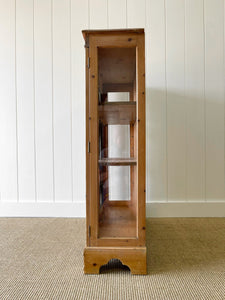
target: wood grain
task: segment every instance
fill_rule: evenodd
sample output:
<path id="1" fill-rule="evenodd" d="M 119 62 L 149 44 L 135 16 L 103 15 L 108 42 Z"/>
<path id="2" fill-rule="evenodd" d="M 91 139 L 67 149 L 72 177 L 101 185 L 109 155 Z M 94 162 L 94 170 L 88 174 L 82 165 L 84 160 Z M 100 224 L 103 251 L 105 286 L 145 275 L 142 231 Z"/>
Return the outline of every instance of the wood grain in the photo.
<path id="1" fill-rule="evenodd" d="M 98 109 L 99 117 L 100 121 L 104 123 L 105 124 L 113 125 L 114 124 L 130 124 L 135 122 L 136 120 L 136 103 L 134 102 L 108 102 L 103 105 L 99 105 Z"/>
<path id="2" fill-rule="evenodd" d="M 104 238 L 102 237 L 109 238 L 107 237 L 115 238 L 122 237 L 120 238 L 136 237 L 136 217 L 132 210 L 131 210 L 129 206 L 115 206 L 112 205 L 104 207 L 103 212 L 99 221 L 99 238 Z"/>
<path id="3" fill-rule="evenodd" d="M 122 258 L 121 253 L 127 253 L 126 262 L 135 274 L 146 274 L 145 225 L 145 48 L 143 31 L 135 34 L 123 30 L 121 32 L 117 31 L 91 32 L 85 32 L 86 46 L 86 55 L 89 55 L 88 76 L 87 92 L 89 111 L 86 115 L 86 119 L 90 144 L 87 142 L 87 162 L 89 166 L 86 171 L 90 173 L 87 178 L 88 205 L 87 212 L 87 247 L 85 251 L 85 273 L 98 273 L 96 266 L 101 264 L 110 257 L 111 253 L 99 247 L 134 247 L 140 247 L 127 252 L 126 249 L 121 248 L 122 252 L 116 251 L 118 258 Z M 131 178 L 132 190 L 132 201 L 109 201 L 106 194 L 106 199 L 100 203 L 99 184 L 108 185 L 107 175 L 104 171 L 104 166 L 133 166 Z M 132 135 L 130 142 L 130 158 L 110 158 L 104 153 L 103 157 L 99 159 L 99 151 L 106 146 L 107 135 L 99 120 L 106 125 L 111 123 L 120 124 L 125 120 L 128 124 L 132 122 L 136 125 L 129 127 Z M 107 102 L 107 93 L 106 86 L 118 89 L 119 84 L 129 89 L 130 101 L 126 102 Z M 136 267 L 140 262 L 140 268 L 136 269 L 134 265 L 136 259 Z M 123 71 L 122 75 L 118 72 L 122 66 Z M 100 47 L 107 47 L 100 51 Z M 100 137 L 102 142 L 97 142 Z"/>
<path id="4" fill-rule="evenodd" d="M 99 82 L 100 88 L 104 84 L 112 84 L 110 83 L 119 84 L 125 84 L 134 82 L 136 67 L 136 60 L 135 62 L 136 51 L 135 46 L 131 48 L 98 48 L 98 52 Z"/>
<path id="5" fill-rule="evenodd" d="M 89 274 L 99 274 L 101 266 L 107 264 L 109 260 L 114 259 L 118 259 L 125 265 L 129 267 L 132 274 L 141 275 L 147 274 L 146 263 L 146 247 L 131 248 L 127 247 L 121 248 L 98 247 L 100 248 L 85 248 L 84 253 L 84 273 Z"/>
<path id="6" fill-rule="evenodd" d="M 127 166 L 136 165 L 137 162 L 135 158 L 102 158 L 104 159 L 99 159 L 98 161 L 100 165 L 113 166 Z"/>

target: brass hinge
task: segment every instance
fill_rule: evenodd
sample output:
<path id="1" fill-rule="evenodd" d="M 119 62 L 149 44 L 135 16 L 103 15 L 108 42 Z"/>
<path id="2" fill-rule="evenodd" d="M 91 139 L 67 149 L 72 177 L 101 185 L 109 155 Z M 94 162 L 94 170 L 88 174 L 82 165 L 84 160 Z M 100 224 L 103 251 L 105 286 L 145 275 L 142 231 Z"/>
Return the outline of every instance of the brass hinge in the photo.
<path id="1" fill-rule="evenodd" d="M 88 230 L 88 234 L 90 238 L 91 235 L 91 226 L 89 225 Z"/>
<path id="2" fill-rule="evenodd" d="M 88 57 L 88 63 L 87 66 L 89 70 L 90 67 L 90 57 Z"/>
<path id="3" fill-rule="evenodd" d="M 90 153 L 90 141 L 88 141 L 88 153 Z"/>
<path id="4" fill-rule="evenodd" d="M 87 37 L 85 41 L 85 46 L 83 47 L 88 48 L 89 48 L 89 38 Z"/>

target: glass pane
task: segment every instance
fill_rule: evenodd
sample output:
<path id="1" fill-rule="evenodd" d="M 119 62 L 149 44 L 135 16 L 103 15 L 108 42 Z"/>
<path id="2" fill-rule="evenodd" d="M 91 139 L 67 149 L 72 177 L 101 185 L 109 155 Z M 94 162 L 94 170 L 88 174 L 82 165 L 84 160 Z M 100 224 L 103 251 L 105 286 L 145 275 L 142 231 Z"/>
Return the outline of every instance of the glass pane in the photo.
<path id="1" fill-rule="evenodd" d="M 110 166 L 108 172 L 109 172 L 108 177 L 109 175 L 109 200 L 111 201 L 115 201 L 130 200 L 130 167 L 128 166 Z"/>
<path id="2" fill-rule="evenodd" d="M 113 201 L 129 201 L 131 198 L 130 174 L 130 166 L 100 166 L 99 169 L 99 183 L 100 181 L 99 195 L 100 207 L 106 200 Z"/>
<path id="3" fill-rule="evenodd" d="M 109 92 L 107 93 L 108 99 L 108 101 L 111 102 L 122 102 L 120 101 L 126 102 L 130 100 L 130 93 L 128 92 Z"/>
<path id="4" fill-rule="evenodd" d="M 136 162 L 134 150 L 134 131 L 136 119 L 136 103 L 135 99 L 136 71 L 136 48 L 98 48 L 98 69 L 99 73 L 98 80 L 98 89 L 99 97 L 98 101 L 99 145 L 99 223 L 99 237 L 109 237 L 113 238 L 120 237 L 136 237 L 136 216 L 135 212 L 136 206 L 135 202 L 136 194 L 136 190 L 134 186 L 136 167 Z"/>
<path id="5" fill-rule="evenodd" d="M 108 157 L 115 158 L 117 157 L 126 158 L 130 157 L 130 126 L 128 125 L 108 125 Z"/>
<path id="6" fill-rule="evenodd" d="M 108 157 L 130 157 L 130 125 L 108 125 Z M 123 101 L 125 102 L 129 101 L 129 92 L 112 92 L 107 94 L 108 96 L 108 101 L 111 102 Z"/>

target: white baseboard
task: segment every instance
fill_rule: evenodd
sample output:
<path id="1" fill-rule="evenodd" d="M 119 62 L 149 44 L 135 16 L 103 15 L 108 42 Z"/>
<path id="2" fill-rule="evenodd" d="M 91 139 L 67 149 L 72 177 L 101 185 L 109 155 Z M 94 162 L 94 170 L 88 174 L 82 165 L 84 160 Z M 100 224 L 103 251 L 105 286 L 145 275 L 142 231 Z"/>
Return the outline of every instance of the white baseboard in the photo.
<path id="1" fill-rule="evenodd" d="M 0 217 L 85 217 L 86 212 L 86 208 L 85 203 L 77 202 L 71 203 L 0 203 Z"/>
<path id="2" fill-rule="evenodd" d="M 158 203 L 154 202 L 152 203 L 147 203 L 146 208 L 146 215 L 149 217 L 225 217 L 225 202 L 182 202 Z"/>
<path id="3" fill-rule="evenodd" d="M 0 203 L 0 217 L 85 217 L 85 203 L 81 202 L 76 202 L 72 203 Z M 154 202 L 146 204 L 146 213 L 147 217 L 225 217 L 225 202 L 206 202 L 202 203 L 198 202 L 192 203 L 183 202 L 163 203 L 159 203 Z"/>

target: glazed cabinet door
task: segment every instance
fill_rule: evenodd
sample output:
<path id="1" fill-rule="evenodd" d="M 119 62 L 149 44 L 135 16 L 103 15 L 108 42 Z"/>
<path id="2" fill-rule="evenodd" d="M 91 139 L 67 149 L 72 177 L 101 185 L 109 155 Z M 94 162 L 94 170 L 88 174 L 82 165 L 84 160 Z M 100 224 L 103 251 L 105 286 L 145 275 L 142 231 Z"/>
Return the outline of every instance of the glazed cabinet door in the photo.
<path id="1" fill-rule="evenodd" d="M 126 34 L 100 35 L 96 34 L 89 36 L 89 47 L 86 51 L 87 75 L 87 120 L 88 131 L 87 136 L 88 157 L 87 162 L 88 199 L 87 203 L 88 233 L 87 238 L 89 246 L 145 246 L 145 84 L 144 41 L 143 36 L 132 33 Z"/>

